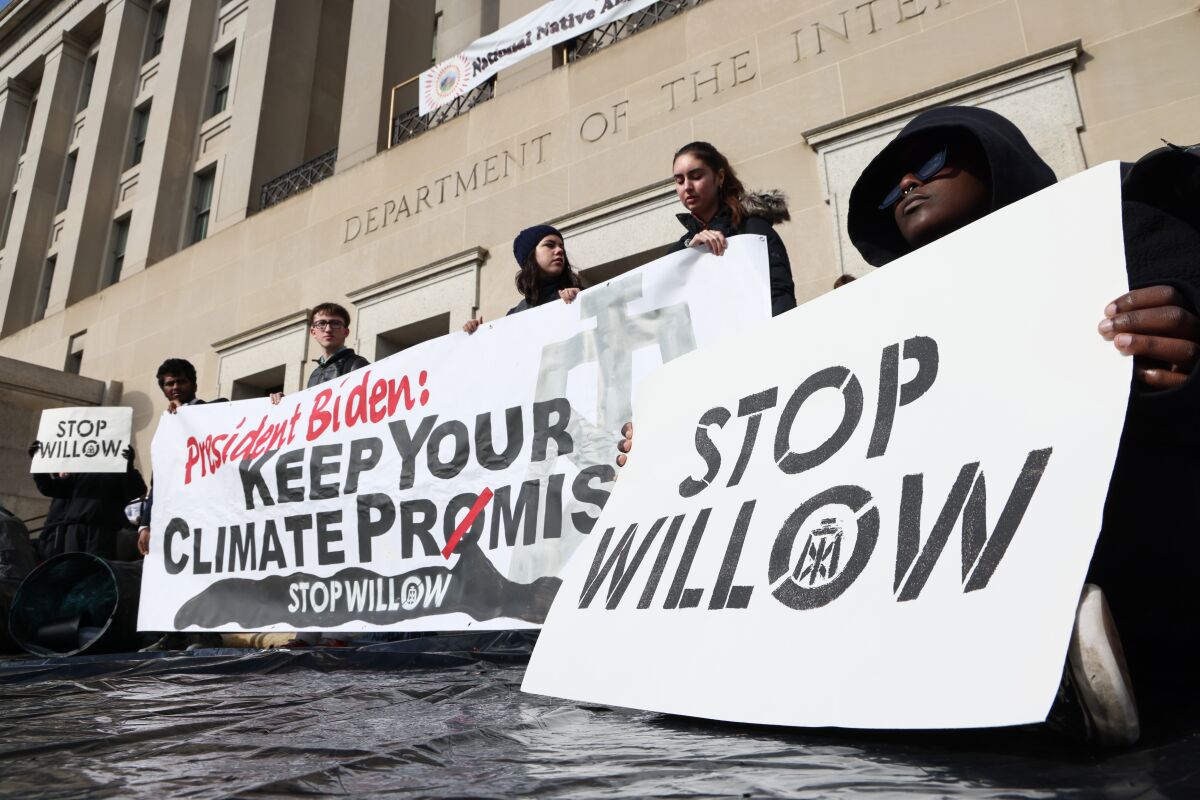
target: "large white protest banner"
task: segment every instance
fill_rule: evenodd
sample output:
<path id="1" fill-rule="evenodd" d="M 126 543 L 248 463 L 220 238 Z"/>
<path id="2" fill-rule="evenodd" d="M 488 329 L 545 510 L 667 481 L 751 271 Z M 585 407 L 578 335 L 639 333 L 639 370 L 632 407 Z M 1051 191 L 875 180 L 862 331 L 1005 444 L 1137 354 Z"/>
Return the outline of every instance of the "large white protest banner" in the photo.
<path id="1" fill-rule="evenodd" d="M 75 407 L 47 409 L 42 412 L 37 437 L 40 447 L 31 460 L 30 473 L 118 473 L 127 471 L 127 463 L 121 452 L 131 444 L 132 409 L 128 407 Z"/>
<path id="2" fill-rule="evenodd" d="M 589 539 L 569 564 L 524 680 L 524 690 L 590 702 L 752 723 L 879 728 L 1003 726 L 1044 720 L 1058 686 L 1075 608 L 1097 535 L 1128 396 L 1130 365 L 1095 329 L 1107 304 L 1126 290 L 1117 165 L 1107 164 L 1053 186 L 748 333 L 665 366 L 640 387 L 633 454 Z"/>
<path id="3" fill-rule="evenodd" d="M 139 624 L 143 630 L 202 629 L 239 630 L 437 630 L 528 627 L 541 623 L 557 588 L 559 569 L 592 527 L 615 479 L 614 450 L 622 424 L 631 418 L 634 385 L 663 363 L 770 318 L 765 238 L 741 236 L 721 258 L 689 249 L 582 292 L 572 304 L 556 302 L 485 325 L 473 335 L 454 333 L 409 349 L 339 379 L 284 398 L 277 407 L 265 399 L 189 407 L 161 418 L 153 444 L 155 496 L 150 553 L 144 568 Z"/>
<path id="4" fill-rule="evenodd" d="M 491 34 L 474 41 L 462 52 L 435 65 L 421 74 L 419 80 L 419 114 L 428 114 L 470 91 L 504 68 L 512 66 L 536 53 L 610 23 L 653 4 L 657 0 L 553 0 Z"/>

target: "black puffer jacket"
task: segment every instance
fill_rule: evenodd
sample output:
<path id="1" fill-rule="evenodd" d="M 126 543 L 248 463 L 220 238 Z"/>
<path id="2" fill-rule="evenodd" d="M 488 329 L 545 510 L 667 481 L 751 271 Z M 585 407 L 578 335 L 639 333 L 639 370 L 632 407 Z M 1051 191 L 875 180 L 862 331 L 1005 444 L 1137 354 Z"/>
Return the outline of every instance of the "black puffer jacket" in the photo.
<path id="1" fill-rule="evenodd" d="M 728 206 L 722 205 L 716 215 L 706 224 L 690 213 L 681 213 L 676 216 L 687 231 L 672 247 L 670 253 L 685 249 L 692 238 L 707 229 L 719 231 L 727 237 L 745 233 L 765 236 L 767 240 L 771 294 L 772 316 L 778 315 L 796 307 L 795 292 L 788 253 L 782 240 L 772 226 L 790 220 L 786 198 L 782 192 L 773 191 L 747 194 L 741 203 L 747 214 L 739 227 L 734 227 L 732 210 Z"/>
<path id="2" fill-rule="evenodd" d="M 1195 588 L 1200 568 L 1200 370 L 1194 370 L 1182 386 L 1155 391 L 1133 382 L 1123 432 L 1106 502 L 1102 529 L 1088 577 L 1105 591 L 1124 645 L 1139 702 L 1152 721 L 1186 706 L 1197 697 L 1191 667 L 1200 645 L 1200 594 Z M 1167 284 L 1179 290 L 1194 313 L 1200 306 L 1200 155 L 1170 149 L 1154 153 L 1126 169 L 1123 187 L 1123 226 L 1127 272 L 1131 289 Z M 947 127 L 971 133 L 982 146 L 991 169 L 993 211 L 1054 183 L 1053 173 L 1012 123 L 993 112 L 975 108 L 940 108 L 919 115 L 868 166 L 851 193 L 848 228 L 851 240 L 868 262 L 879 267 L 908 252 L 889 210 L 879 211 L 878 202 L 902 176 L 894 157 L 903 142 L 918 132 Z"/>
<path id="3" fill-rule="evenodd" d="M 363 357 L 357 355 L 353 349 L 345 347 L 326 360 L 317 359 L 317 368 L 311 373 L 306 386 L 309 388 L 345 375 L 353 371 L 369 365 L 369 361 Z"/>

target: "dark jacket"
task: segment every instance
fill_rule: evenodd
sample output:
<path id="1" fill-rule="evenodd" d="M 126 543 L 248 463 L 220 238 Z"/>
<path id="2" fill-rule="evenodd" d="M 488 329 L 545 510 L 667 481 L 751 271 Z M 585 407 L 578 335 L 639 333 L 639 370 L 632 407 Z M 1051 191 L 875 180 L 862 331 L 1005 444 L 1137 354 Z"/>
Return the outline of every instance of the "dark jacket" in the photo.
<path id="1" fill-rule="evenodd" d="M 344 347 L 327 359 L 317 359 L 317 368 L 311 373 L 306 386 L 309 388 L 345 375 L 370 364 L 369 360 L 357 355 L 352 348 Z"/>
<path id="2" fill-rule="evenodd" d="M 676 216 L 687 231 L 671 248 L 669 252 L 676 252 L 686 248 L 694 236 L 707 229 L 716 230 L 728 237 L 740 234 L 764 235 L 767 239 L 771 293 L 772 316 L 778 315 L 796 307 L 795 292 L 789 257 L 785 245 L 772 226 L 790 220 L 785 197 L 780 191 L 747 194 L 743 201 L 743 206 L 747 214 L 739 227 L 734 227 L 732 210 L 723 204 L 715 216 L 706 225 L 691 213 L 681 213 Z"/>
<path id="3" fill-rule="evenodd" d="M 538 283 L 537 292 L 534 304 L 530 304 L 524 297 L 518 304 L 508 310 L 507 315 L 518 313 L 559 299 L 559 291 L 566 288 L 571 288 L 572 284 L 568 280 L 562 279 L 557 279 L 553 281 Z"/>
<path id="4" fill-rule="evenodd" d="M 1193 588 L 1200 571 L 1200 457 L 1200 374 L 1195 370 L 1181 387 L 1153 391 L 1134 381 L 1089 579 L 1105 591 L 1125 648 L 1140 705 L 1153 716 L 1197 693 L 1190 686 L 1192 657 L 1200 645 L 1200 593 Z M 1126 263 L 1131 289 L 1168 283 L 1179 290 L 1194 313 L 1200 304 L 1200 155 L 1159 151 L 1125 170 L 1122 204 Z M 879 211 L 877 202 L 898 182 L 900 165 L 892 163 L 901 143 L 916 132 L 937 128 L 954 128 L 971 133 L 984 149 L 991 170 L 993 211 L 1054 183 L 1054 175 L 1013 124 L 993 112 L 970 108 L 943 108 L 921 114 L 869 164 L 850 195 L 848 230 L 852 241 L 869 263 L 880 266 L 908 252 L 889 211 Z M 1098 323 L 1104 310 L 1095 310 Z"/>
<path id="5" fill-rule="evenodd" d="M 129 525 L 124 513 L 125 506 L 145 493 L 146 485 L 140 473 L 131 464 L 125 473 L 77 473 L 62 477 L 45 474 L 33 474 L 33 481 L 43 496 L 67 500 L 58 525 L 60 548 L 54 553 L 43 553 L 47 557 L 62 552 L 86 552 L 105 558 L 115 558 L 117 532 Z"/>

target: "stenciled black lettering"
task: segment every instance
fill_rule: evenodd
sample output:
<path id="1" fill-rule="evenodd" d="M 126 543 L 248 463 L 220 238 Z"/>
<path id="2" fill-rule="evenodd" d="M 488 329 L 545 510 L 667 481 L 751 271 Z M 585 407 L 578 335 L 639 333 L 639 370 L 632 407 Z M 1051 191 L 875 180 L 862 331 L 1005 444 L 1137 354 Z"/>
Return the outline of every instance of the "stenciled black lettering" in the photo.
<path id="1" fill-rule="evenodd" d="M 708 430 L 710 426 L 724 427 L 733 416 L 728 409 L 719 406 L 710 409 L 702 414 L 697 424 L 695 435 L 695 448 L 705 463 L 708 471 L 700 478 L 686 477 L 680 482 L 678 490 L 680 495 L 685 498 L 695 496 L 710 485 L 718 473 L 721 465 L 721 454 L 711 439 Z"/>
<path id="2" fill-rule="evenodd" d="M 850 370 L 842 366 L 834 366 L 818 371 L 805 380 L 792 394 L 781 415 L 775 443 L 775 459 L 781 471 L 787 474 L 796 474 L 820 466 L 837 452 L 848 441 L 861 417 L 863 409 L 863 396 L 861 384 Z M 790 438 L 795 419 L 803 403 L 817 391 L 828 388 L 837 389 L 841 392 L 844 403 L 842 418 L 837 428 L 825 442 L 813 449 L 800 454 L 790 451 Z"/>
<path id="3" fill-rule="evenodd" d="M 387 423 L 398 452 L 401 458 L 401 473 L 398 486 L 400 490 L 410 489 L 414 485 L 415 477 L 415 462 L 421 448 L 427 440 L 437 420 L 437 414 L 423 418 L 420 422 L 415 433 L 410 433 L 406 419 L 398 420 Z"/>
<path id="4" fill-rule="evenodd" d="M 917 373 L 901 386 L 898 382 L 900 345 L 896 344 L 886 346 L 881 355 L 879 392 L 876 419 L 867 453 L 867 459 L 884 455 L 889 441 L 897 408 L 911 403 L 927 392 L 937 377 L 939 362 L 938 347 L 936 341 L 928 337 L 918 336 L 907 339 L 904 343 L 904 358 L 915 360 L 917 364 Z"/>
<path id="5" fill-rule="evenodd" d="M 369 493 L 358 496 L 356 501 L 358 545 L 358 561 L 364 565 L 372 560 L 372 540 L 390 531 L 396 519 L 396 511 L 394 503 L 385 493 Z M 373 512 L 378 512 L 378 519 L 374 518 Z"/>
<path id="6" fill-rule="evenodd" d="M 245 505 L 247 510 L 253 510 L 255 506 L 253 494 L 257 491 L 263 507 L 274 505 L 274 500 L 265 480 L 261 475 L 261 471 L 266 462 L 275 455 L 275 451 L 269 451 L 256 460 L 248 459 L 240 462 L 238 467 L 244 494 Z"/>
<path id="7" fill-rule="evenodd" d="M 573 442 L 567 430 L 570 420 L 571 404 L 564 398 L 556 398 L 538 402 L 533 404 L 533 433 L 531 462 L 546 460 L 548 441 L 555 441 L 558 457 L 573 452 Z M 551 421 L 552 414 L 556 419 Z"/>
<path id="8" fill-rule="evenodd" d="M 523 445 L 523 424 L 522 407 L 516 406 L 505 410 L 505 424 L 506 430 L 505 449 L 501 454 L 494 450 L 493 437 L 492 414 L 488 412 L 477 415 L 475 428 L 476 460 L 483 467 L 490 470 L 504 470 L 513 464 Z"/>
<path id="9" fill-rule="evenodd" d="M 920 547 L 920 523 L 923 494 L 923 474 L 908 475 L 903 479 L 894 591 L 899 601 L 913 600 L 918 597 L 945 547 L 956 521 L 962 516 L 962 534 L 961 575 L 965 591 L 975 591 L 986 587 L 1016 532 L 1048 463 L 1052 447 L 1029 452 L 992 534 L 988 537 L 986 517 L 986 483 L 978 461 L 962 466 L 924 546 Z"/>
<path id="10" fill-rule="evenodd" d="M 615 479 L 615 469 L 609 464 L 601 464 L 587 466 L 577 474 L 572 485 L 572 496 L 581 503 L 587 503 L 597 507 L 596 517 L 583 510 L 572 513 L 571 520 L 576 529 L 583 533 L 591 532 L 611 492 L 611 488 L 593 488 L 592 482 L 597 481 L 610 487 Z"/>

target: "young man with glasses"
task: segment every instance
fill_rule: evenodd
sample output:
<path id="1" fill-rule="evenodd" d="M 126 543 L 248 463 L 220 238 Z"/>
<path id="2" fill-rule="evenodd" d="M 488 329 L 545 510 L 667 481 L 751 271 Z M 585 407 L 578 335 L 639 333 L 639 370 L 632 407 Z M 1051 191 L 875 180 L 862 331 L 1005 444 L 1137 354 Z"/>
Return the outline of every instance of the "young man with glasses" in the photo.
<path id="1" fill-rule="evenodd" d="M 347 310 L 339 304 L 328 302 L 320 304 L 313 308 L 310 314 L 310 334 L 318 346 L 322 348 L 323 354 L 317 361 L 318 366 L 311 374 L 307 384 L 309 388 L 369 365 L 368 360 L 356 354 L 354 350 L 345 346 L 350 330 L 350 316 Z"/>
<path id="2" fill-rule="evenodd" d="M 355 370 L 368 366 L 370 362 L 345 345 L 350 332 L 350 316 L 348 311 L 339 304 L 328 302 L 315 306 L 310 313 L 310 335 L 324 353 L 316 360 L 317 366 L 310 375 L 307 384 L 308 389 L 345 375 Z M 287 643 L 285 647 L 301 647 L 321 644 L 331 646 L 344 646 L 349 643 L 332 633 L 326 634 L 310 631 L 297 633 L 295 638 Z M 283 397 L 282 393 L 272 394 L 272 401 L 277 404 Z"/>

